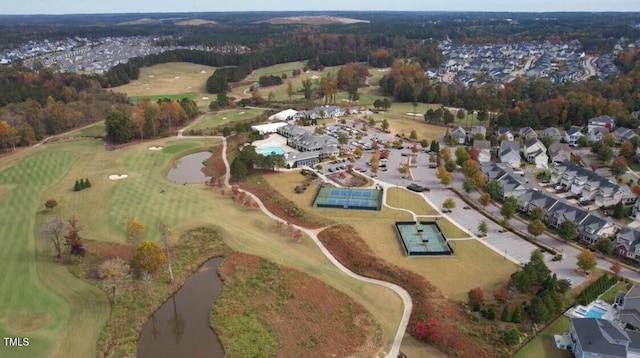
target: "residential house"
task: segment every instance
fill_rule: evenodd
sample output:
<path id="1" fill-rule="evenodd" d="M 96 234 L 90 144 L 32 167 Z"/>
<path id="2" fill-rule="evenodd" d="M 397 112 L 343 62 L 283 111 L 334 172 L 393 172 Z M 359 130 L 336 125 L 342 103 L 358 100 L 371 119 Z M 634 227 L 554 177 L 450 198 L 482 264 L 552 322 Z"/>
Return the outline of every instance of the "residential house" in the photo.
<path id="1" fill-rule="evenodd" d="M 627 331 L 623 330 L 620 326 L 611 321 L 593 318 L 572 318 L 570 324 L 569 335 L 571 342 L 571 349 L 572 353 L 575 358 L 593 358 L 597 357 L 608 358 L 628 358 L 636 350 L 637 342 L 632 343 L 632 339 Z M 637 334 L 632 336 L 637 339 Z"/>
<path id="2" fill-rule="evenodd" d="M 560 130 L 554 127 L 550 127 L 545 129 L 542 135 L 542 136 L 552 138 L 554 142 L 560 141 L 562 137 Z"/>
<path id="3" fill-rule="evenodd" d="M 568 160 L 565 161 L 560 163 L 559 163 L 555 166 L 551 172 L 551 183 L 556 184 L 561 184 L 562 177 L 564 173 L 568 170 L 572 168 L 577 167 Z"/>
<path id="4" fill-rule="evenodd" d="M 580 132 L 580 130 L 576 128 L 572 128 L 566 131 L 565 132 L 564 139 L 566 143 L 567 143 L 571 146 L 576 147 L 578 146 L 577 141 L 579 138 L 584 136 L 584 134 Z"/>
<path id="5" fill-rule="evenodd" d="M 610 133 L 608 128 L 604 127 L 593 127 L 591 128 L 590 128 L 587 134 L 587 138 L 589 143 L 594 143 L 603 140 L 606 135 Z"/>
<path id="6" fill-rule="evenodd" d="M 638 136 L 637 134 L 630 129 L 629 128 L 619 127 L 614 130 L 613 133 L 616 139 L 616 143 L 619 144 Z"/>
<path id="7" fill-rule="evenodd" d="M 503 201 L 512 196 L 516 198 L 525 193 L 529 189 L 524 182 L 517 177 L 508 173 L 503 176 L 497 180 L 501 187 L 501 195 Z"/>
<path id="8" fill-rule="evenodd" d="M 634 194 L 627 185 L 617 186 L 619 185 L 608 185 L 602 187 L 597 190 L 595 197 L 595 205 L 599 207 L 610 207 L 617 204 L 617 203 L 622 202 L 624 206 L 633 203 L 637 199 L 637 195 Z"/>
<path id="9" fill-rule="evenodd" d="M 477 158 L 479 163 L 487 163 L 491 161 L 491 146 L 490 141 L 486 140 L 474 140 L 473 145 L 473 147 L 477 149 L 478 151 L 478 158 Z"/>
<path id="10" fill-rule="evenodd" d="M 578 238 L 590 244 L 596 244 L 598 240 L 606 238 L 612 238 L 617 232 L 620 229 L 610 221 L 599 217 L 590 213 L 580 220 L 579 219 L 577 226 L 579 235 Z"/>
<path id="11" fill-rule="evenodd" d="M 571 154 L 571 150 L 568 144 L 555 142 L 549 146 L 548 151 L 548 156 L 552 163 L 560 163 L 564 161 L 569 161 Z"/>
<path id="12" fill-rule="evenodd" d="M 464 144 L 466 140 L 466 131 L 460 126 L 458 126 L 454 128 L 449 132 L 450 139 L 451 137 L 456 138 L 458 144 Z"/>
<path id="13" fill-rule="evenodd" d="M 609 181 L 589 169 L 578 167 L 574 180 L 570 188 L 572 194 L 578 197 L 583 197 L 583 191 L 586 195 L 584 197 L 589 199 L 593 199 L 598 188 L 605 184 L 609 184 Z"/>
<path id="14" fill-rule="evenodd" d="M 498 156 L 501 162 L 506 164 L 514 168 L 520 167 L 520 160 L 521 158 L 519 148 L 519 143 L 514 141 L 506 140 L 502 140 L 498 152 Z"/>
<path id="15" fill-rule="evenodd" d="M 580 222 L 586 218 L 588 214 L 587 212 L 575 206 L 563 201 L 558 201 L 553 207 L 548 209 L 543 220 L 547 225 L 552 226 L 557 228 L 565 221 L 572 221 L 578 226 Z"/>
<path id="16" fill-rule="evenodd" d="M 470 134 L 471 138 L 476 138 L 477 133 L 478 134 L 482 135 L 482 139 L 486 139 L 486 128 L 483 126 L 473 126 L 471 129 Z"/>
<path id="17" fill-rule="evenodd" d="M 537 137 L 533 137 L 525 142 L 522 152 L 524 157 L 526 158 L 527 162 L 535 164 L 537 168 L 547 168 L 549 160 L 549 158 L 547 155 L 547 149 L 541 141 Z"/>
<path id="18" fill-rule="evenodd" d="M 603 115 L 601 116 L 592 118 L 588 120 L 588 131 L 591 131 L 592 128 L 606 128 L 610 131 L 614 129 L 615 127 L 615 119 L 607 115 Z"/>
<path id="19" fill-rule="evenodd" d="M 528 215 L 530 215 L 533 209 L 537 207 L 541 208 L 544 213 L 552 209 L 554 205 L 558 202 L 558 199 L 545 192 L 537 190 L 530 189 L 521 195 L 517 199 L 517 210 Z"/>
<path id="20" fill-rule="evenodd" d="M 615 303 L 618 309 L 618 320 L 623 323 L 636 328 L 640 328 L 640 284 L 635 283 L 627 293 L 622 297 L 616 297 L 616 301 Z M 626 231 L 629 239 L 630 239 L 637 234 Z"/>
<path id="21" fill-rule="evenodd" d="M 640 260 L 640 228 L 634 228 L 626 227 L 616 234 L 614 245 L 614 252 L 619 255 L 629 259 Z M 634 286 L 638 291 L 638 297 L 640 300 L 640 288 Z M 640 321 L 640 317 L 638 317 L 639 323 Z"/>
<path id="22" fill-rule="evenodd" d="M 523 127 L 525 128 L 521 128 L 519 132 L 519 136 L 525 141 L 532 139 L 536 139 L 538 138 L 538 134 L 530 127 Z"/>
<path id="23" fill-rule="evenodd" d="M 486 182 L 488 182 L 499 179 L 503 176 L 507 174 L 505 169 L 505 165 L 500 163 L 481 163 L 481 170 L 485 177 Z"/>
<path id="24" fill-rule="evenodd" d="M 499 129 L 498 127 L 497 135 L 499 140 L 505 139 L 509 141 L 513 141 L 514 137 L 513 130 L 511 127 L 500 127 Z"/>

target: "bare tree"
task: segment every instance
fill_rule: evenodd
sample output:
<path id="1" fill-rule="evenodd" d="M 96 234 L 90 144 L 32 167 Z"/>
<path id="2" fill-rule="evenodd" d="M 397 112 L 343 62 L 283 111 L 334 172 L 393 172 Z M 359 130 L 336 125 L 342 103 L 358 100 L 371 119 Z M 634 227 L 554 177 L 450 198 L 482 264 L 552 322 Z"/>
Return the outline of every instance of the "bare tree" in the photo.
<path id="1" fill-rule="evenodd" d="M 46 240 L 50 240 L 53 244 L 56 250 L 57 257 L 59 260 L 62 256 L 61 246 L 62 242 L 61 240 L 64 238 L 64 232 L 66 228 L 64 221 L 62 219 L 55 217 L 46 220 L 43 224 L 40 230 L 40 234 L 42 238 Z"/>
<path id="2" fill-rule="evenodd" d="M 118 257 L 111 259 L 104 262 L 99 266 L 98 271 L 100 277 L 103 281 L 104 285 L 112 290 L 112 302 L 116 304 L 119 289 L 127 283 L 130 277 L 131 267 L 122 259 Z"/>

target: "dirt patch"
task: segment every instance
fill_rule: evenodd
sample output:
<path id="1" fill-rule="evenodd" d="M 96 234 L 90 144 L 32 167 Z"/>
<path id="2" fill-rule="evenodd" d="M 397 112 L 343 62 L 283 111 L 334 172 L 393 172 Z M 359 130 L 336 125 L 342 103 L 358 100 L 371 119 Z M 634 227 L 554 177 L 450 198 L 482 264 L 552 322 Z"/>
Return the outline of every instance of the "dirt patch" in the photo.
<path id="1" fill-rule="evenodd" d="M 226 257 L 218 270 L 225 286 L 223 293 L 214 306 L 214 323 L 217 317 L 224 319 L 226 315 L 232 321 L 235 316 L 245 316 L 259 311 L 258 319 L 274 337 L 273 353 L 279 357 L 371 357 L 379 353 L 384 341 L 384 336 L 379 326 L 365 309 L 349 297 L 319 280 L 298 271 L 273 264 L 261 258 L 244 254 L 235 253 Z M 216 327 L 227 352 L 239 352 L 231 345 L 240 343 L 232 326 Z"/>
<path id="2" fill-rule="evenodd" d="M 47 313 L 22 313 L 14 315 L 8 316 L 6 319 L 7 324 L 11 330 L 18 332 L 29 332 L 34 331 L 40 328 L 45 325 L 49 317 Z"/>
<path id="3" fill-rule="evenodd" d="M 451 356 L 468 357 L 492 357 L 507 356 L 506 352 L 498 351 L 502 343 L 490 339 L 496 337 L 489 332 L 492 328 L 473 322 L 457 303 L 444 297 L 435 287 L 422 277 L 410 271 L 388 263 L 376 256 L 353 228 L 345 225 L 337 225 L 328 228 L 320 233 L 318 237 L 332 254 L 344 265 L 353 271 L 364 276 L 370 277 L 392 282 L 402 287 L 410 293 L 414 304 L 408 329 L 413 334 L 415 325 L 428 320 L 437 326 L 438 338 L 428 341 Z"/>
<path id="4" fill-rule="evenodd" d="M 363 177 L 347 172 L 343 172 L 339 173 L 333 173 L 326 176 L 343 187 L 360 187 L 365 186 L 369 183 L 367 179 Z"/>
<path id="5" fill-rule="evenodd" d="M 130 260 L 133 255 L 134 249 L 129 245 L 118 243 L 112 243 L 97 241 L 85 240 L 85 247 L 87 251 L 95 253 L 102 259 L 107 260 L 117 257 L 119 257 L 125 260 Z"/>

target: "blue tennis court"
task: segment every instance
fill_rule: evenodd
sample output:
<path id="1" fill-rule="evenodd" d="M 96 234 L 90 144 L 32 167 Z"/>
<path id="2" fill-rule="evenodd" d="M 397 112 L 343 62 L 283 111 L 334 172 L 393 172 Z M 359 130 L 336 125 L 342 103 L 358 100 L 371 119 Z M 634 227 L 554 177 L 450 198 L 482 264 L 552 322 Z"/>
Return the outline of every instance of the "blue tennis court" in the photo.
<path id="1" fill-rule="evenodd" d="M 429 256 L 452 255 L 453 250 L 440 230 L 436 222 L 397 222 L 395 226 L 402 248 L 407 256 Z"/>
<path id="2" fill-rule="evenodd" d="M 313 207 L 320 207 L 369 210 L 381 210 L 382 194 L 382 190 L 374 189 L 339 188 L 321 186 L 318 191 L 314 200 Z"/>

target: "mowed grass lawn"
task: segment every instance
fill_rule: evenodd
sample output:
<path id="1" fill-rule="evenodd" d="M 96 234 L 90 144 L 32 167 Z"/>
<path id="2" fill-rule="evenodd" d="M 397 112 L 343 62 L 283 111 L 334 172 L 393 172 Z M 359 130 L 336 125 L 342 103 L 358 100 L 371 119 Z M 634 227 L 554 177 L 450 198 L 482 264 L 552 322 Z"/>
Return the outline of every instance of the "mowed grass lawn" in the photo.
<path id="1" fill-rule="evenodd" d="M 455 252 L 453 257 L 407 258 L 402 251 L 393 226 L 395 221 L 413 220 L 408 212 L 383 207 L 382 211 L 351 210 L 311 207 L 318 186 L 310 186 L 303 194 L 295 194 L 293 188 L 302 182 L 303 178 L 299 172 L 283 172 L 263 176 L 273 188 L 291 200 L 302 209 L 336 222 L 350 225 L 355 228 L 374 253 L 388 262 L 411 270 L 419 274 L 435 285 L 446 295 L 457 300 L 464 300 L 469 290 L 476 287 L 481 287 L 487 292 L 491 292 L 508 281 L 510 275 L 518 269 L 516 265 L 497 254 L 476 240 L 451 241 L 450 243 Z M 393 187 L 387 194 L 389 201 L 402 208 L 404 203 L 409 207 L 425 216 L 436 212 L 417 194 Z M 453 224 L 441 219 L 440 225 L 445 225 L 448 238 L 469 237 Z"/>
<path id="2" fill-rule="evenodd" d="M 231 126 L 235 125 L 235 122 L 252 119 L 260 115 L 264 111 L 260 110 L 252 109 L 236 108 L 236 109 L 221 111 L 214 114 L 208 114 L 199 120 L 193 127 L 189 127 L 189 130 L 202 130 L 213 129 L 218 127 L 230 125 Z"/>
<path id="3" fill-rule="evenodd" d="M 166 139 L 136 145 L 114 152 L 104 152 L 101 142 L 96 140 L 86 140 L 46 145 L 48 151 L 67 151 L 75 154 L 76 158 L 73 166 L 68 168 L 62 179 L 47 192 L 46 197 L 56 197 L 60 204 L 50 212 L 43 213 L 42 217 L 53 216 L 67 217 L 74 213 L 85 229 L 80 233 L 86 238 L 103 241 L 124 242 L 124 217 L 130 215 L 142 223 L 145 229 L 144 239 L 158 240 L 157 226 L 160 221 L 165 221 L 175 233 L 173 238 L 186 229 L 202 225 L 217 225 L 226 243 L 235 250 L 263 257 L 271 261 L 309 273 L 345 293 L 356 300 L 371 312 L 384 329 L 386 342 L 391 343 L 402 313 L 402 302 L 394 292 L 380 286 L 363 283 L 347 277 L 331 264 L 312 241 L 307 238 L 300 243 L 294 243 L 287 234 L 276 229 L 273 221 L 259 211 L 242 208 L 230 198 L 228 190 L 225 196 L 212 192 L 202 185 L 184 185 L 172 183 L 166 179 L 166 173 L 176 158 L 188 153 L 206 149 L 219 142 L 211 139 Z M 80 192 L 72 192 L 74 180 L 89 177 L 93 187 Z M 112 181 L 107 178 L 111 174 L 129 174 L 127 179 Z M 164 146 L 162 151 L 149 151 L 148 146 Z"/>
<path id="4" fill-rule="evenodd" d="M 202 97 L 210 97 L 206 90 L 206 81 L 208 77 L 212 75 L 216 68 L 214 67 L 184 62 L 172 62 L 141 68 L 139 78 L 125 85 L 112 88 L 113 92 L 120 92 L 126 94 L 136 101 L 142 98 L 150 98 L 154 100 L 166 97 L 174 99 L 180 99 L 186 96 L 195 100 L 199 105 L 204 106 L 209 104 L 210 100 L 202 100 Z"/>
<path id="5" fill-rule="evenodd" d="M 3 268 L 0 284 L 0 334 L 4 337 L 28 337 L 30 341 L 27 348 L 9 348 L 4 345 L 0 346 L 0 357 L 36 357 L 95 356 L 95 342 L 99 331 L 108 317 L 109 308 L 105 295 L 94 287 L 70 275 L 64 268 L 50 264 L 50 260 L 43 260 L 42 266 L 37 270 L 35 228 L 38 214 L 43 211 L 43 191 L 63 177 L 79 157 L 72 151 L 46 150 L 41 147 L 28 154 L 23 153 L 0 160 L 0 203 L 0 234 L 2 245 L 0 256 Z"/>
<path id="6" fill-rule="evenodd" d="M 527 358 L 534 357 L 557 358 L 569 358 L 573 355 L 569 351 L 557 349 L 553 335 L 568 332 L 570 325 L 570 319 L 564 316 L 560 316 L 557 320 L 552 323 L 532 340 L 519 350 L 514 356 L 514 358 Z"/>
<path id="7" fill-rule="evenodd" d="M 98 137 L 105 136 L 106 134 L 105 126 L 104 122 L 99 122 L 79 130 L 67 133 L 61 136 L 62 138 L 73 137 L 85 136 L 94 137 Z"/>

